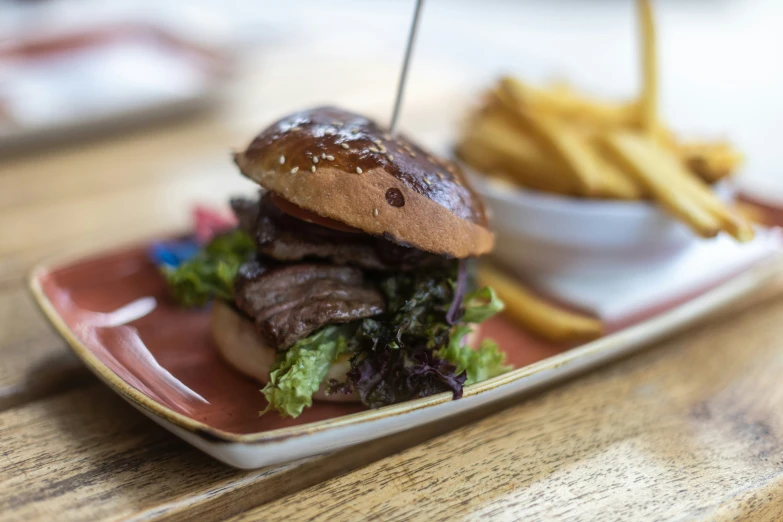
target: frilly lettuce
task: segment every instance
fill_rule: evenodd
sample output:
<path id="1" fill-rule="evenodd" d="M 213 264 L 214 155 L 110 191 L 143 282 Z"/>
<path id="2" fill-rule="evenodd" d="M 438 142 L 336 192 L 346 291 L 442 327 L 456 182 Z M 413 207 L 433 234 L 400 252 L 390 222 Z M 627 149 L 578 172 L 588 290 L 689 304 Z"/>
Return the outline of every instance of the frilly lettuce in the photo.
<path id="1" fill-rule="evenodd" d="M 467 376 L 466 385 L 482 381 L 497 376 L 510 370 L 511 366 L 505 364 L 506 353 L 500 351 L 496 343 L 490 340 L 484 340 L 478 349 L 473 349 L 465 344 L 465 338 L 472 330 L 471 325 L 464 324 L 456 326 L 452 333 L 448 345 L 438 352 L 439 357 L 453 364 L 459 372 L 465 371 Z"/>
<path id="2" fill-rule="evenodd" d="M 467 375 L 466 385 L 482 381 L 497 376 L 510 370 L 511 366 L 505 364 L 506 353 L 500 351 L 496 343 L 487 339 L 483 340 L 479 348 L 474 349 L 466 344 L 466 337 L 473 329 L 472 324 L 479 324 L 504 309 L 504 305 L 490 287 L 484 287 L 466 295 L 462 305 L 464 310 L 461 320 L 462 324 L 455 326 L 450 334 L 448 344 L 438 351 L 438 355 L 442 358 L 456 366 L 458 372 L 465 371 Z"/>
<path id="3" fill-rule="evenodd" d="M 462 323 L 481 323 L 504 309 L 504 304 L 497 296 L 493 289 L 489 287 L 484 287 L 467 295 L 463 302 L 464 312 L 461 319 Z"/>
<path id="4" fill-rule="evenodd" d="M 328 369 L 335 357 L 345 351 L 346 345 L 343 328 L 336 326 L 328 326 L 297 342 L 283 354 L 279 355 L 271 370 L 269 383 L 261 390 L 268 402 L 268 406 L 261 414 L 265 413 L 271 409 L 275 409 L 283 416 L 296 417 L 301 414 L 304 408 L 312 405 L 312 397 L 326 377 Z"/>
<path id="5" fill-rule="evenodd" d="M 233 302 L 233 283 L 238 269 L 256 249 L 253 239 L 243 231 L 235 230 L 216 237 L 195 256 L 177 267 L 164 266 L 162 270 L 167 280 L 172 295 L 182 307 L 200 307 L 215 297 Z"/>

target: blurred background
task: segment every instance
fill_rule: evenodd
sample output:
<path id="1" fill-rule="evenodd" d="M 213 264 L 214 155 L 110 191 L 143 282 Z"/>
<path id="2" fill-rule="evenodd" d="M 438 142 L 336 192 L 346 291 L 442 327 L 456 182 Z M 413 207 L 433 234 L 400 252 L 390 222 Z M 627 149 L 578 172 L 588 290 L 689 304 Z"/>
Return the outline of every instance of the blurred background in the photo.
<path id="1" fill-rule="evenodd" d="M 186 225 L 187 206 L 196 200 L 223 202 L 226 194 L 250 187 L 235 174 L 227 153 L 244 145 L 263 127 L 286 112 L 318 104 L 338 104 L 388 121 L 413 7 L 412 0 L 259 2 L 245 1 L 41 0 L 0 2 L 0 213 L 1 254 L 18 254 L 29 235 L 42 234 L 65 213 L 70 221 L 51 248 L 71 237 L 102 234 L 110 208 L 124 207 L 122 233 L 110 236 L 126 238 Z M 401 121 L 401 129 L 439 152 L 448 152 L 461 120 L 476 100 L 477 92 L 508 71 L 534 83 L 563 78 L 581 90 L 608 98 L 630 98 L 638 93 L 639 77 L 636 19 L 632 0 L 426 0 Z M 662 116 L 679 134 L 732 139 L 748 157 L 738 181 L 743 191 L 771 203 L 783 204 L 783 177 L 777 140 L 779 119 L 783 114 L 783 69 L 780 65 L 782 3 L 775 0 L 659 0 L 654 3 L 658 24 Z M 12 214 L 21 200 L 38 206 L 39 223 L 19 224 Z M 78 203 L 58 203 L 69 193 L 84 194 Z M 20 189 L 19 178 L 33 180 Z"/>

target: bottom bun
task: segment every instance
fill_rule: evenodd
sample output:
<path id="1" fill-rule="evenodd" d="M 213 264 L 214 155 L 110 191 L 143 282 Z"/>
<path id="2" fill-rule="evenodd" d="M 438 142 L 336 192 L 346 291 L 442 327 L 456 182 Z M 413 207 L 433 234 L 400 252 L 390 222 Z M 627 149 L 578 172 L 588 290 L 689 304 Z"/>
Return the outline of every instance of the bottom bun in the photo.
<path id="1" fill-rule="evenodd" d="M 212 334 L 219 351 L 224 359 L 238 371 L 251 377 L 264 384 L 269 382 L 270 369 L 277 356 L 276 350 L 265 342 L 261 335 L 256 331 L 253 323 L 224 302 L 218 300 L 213 304 L 211 324 Z M 346 382 L 347 378 L 346 374 L 350 369 L 350 356 L 346 354 L 339 357 L 330 366 L 325 381 L 335 380 L 339 382 Z M 336 402 L 354 402 L 359 400 L 357 393 L 349 394 L 339 393 L 328 395 L 323 384 L 313 396 L 316 400 Z M 473 347 L 480 326 L 475 325 L 473 330 L 465 340 Z"/>
<path id="2" fill-rule="evenodd" d="M 224 359 L 238 371 L 251 377 L 264 384 L 269 382 L 270 369 L 276 358 L 277 351 L 265 342 L 261 335 L 256 331 L 253 323 L 224 302 L 217 301 L 213 304 L 211 326 L 212 334 L 219 351 Z M 339 382 L 345 382 L 347 373 L 350 369 L 349 356 L 345 355 L 333 362 L 328 370 L 325 382 L 335 379 Z M 339 393 L 327 395 L 323 384 L 313 396 L 316 400 L 337 402 L 358 401 L 358 394 L 347 394 Z"/>

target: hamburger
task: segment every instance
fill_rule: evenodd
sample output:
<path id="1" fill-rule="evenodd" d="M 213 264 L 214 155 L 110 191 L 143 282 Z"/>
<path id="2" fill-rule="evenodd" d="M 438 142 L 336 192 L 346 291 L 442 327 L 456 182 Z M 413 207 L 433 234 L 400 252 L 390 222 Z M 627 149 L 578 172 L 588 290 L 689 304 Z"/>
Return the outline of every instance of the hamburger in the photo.
<path id="1" fill-rule="evenodd" d="M 175 298 L 185 306 L 200 306 L 212 300 L 212 333 L 219 352 L 231 366 L 262 383 L 268 409 L 295 418 L 315 400 L 358 401 L 372 408 L 444 392 L 460 398 L 464 386 L 508 371 L 502 352 L 489 340 L 474 348 L 469 341 L 480 323 L 503 307 L 490 288 L 475 288 L 470 271 L 470 260 L 491 251 L 494 240 L 483 203 L 455 164 L 433 156 L 406 138 L 392 135 L 368 118 L 336 108 L 318 108 L 286 116 L 260 133 L 245 150 L 233 156 L 240 173 L 259 184 L 259 197 L 231 199 L 238 226 L 216 237 L 192 258 L 179 266 L 163 269 Z"/>

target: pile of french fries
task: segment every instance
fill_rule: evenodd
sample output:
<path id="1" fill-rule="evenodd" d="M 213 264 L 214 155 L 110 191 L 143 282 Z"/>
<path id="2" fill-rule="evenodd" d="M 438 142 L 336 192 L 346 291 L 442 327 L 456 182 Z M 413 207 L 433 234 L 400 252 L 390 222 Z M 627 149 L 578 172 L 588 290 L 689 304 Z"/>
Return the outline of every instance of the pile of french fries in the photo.
<path id="1" fill-rule="evenodd" d="M 479 107 L 471 114 L 456 148 L 459 158 L 480 173 L 526 188 L 571 197 L 653 201 L 685 223 L 700 236 L 710 238 L 723 231 L 740 241 L 752 240 L 753 230 L 743 214 L 729 207 L 714 194 L 712 185 L 732 175 L 742 163 L 743 157 L 729 142 L 682 142 L 658 118 L 657 61 L 655 47 L 655 29 L 649 0 L 637 0 L 641 38 L 642 88 L 638 99 L 628 102 L 609 102 L 592 99 L 561 83 L 538 89 L 514 77 L 505 77 L 486 92 Z M 588 341 L 603 336 L 604 326 L 599 319 L 558 307 L 528 289 L 519 281 L 483 262 L 479 271 L 480 283 L 492 286 L 506 305 L 506 315 L 535 335 L 550 341 L 568 343 Z"/>
<path id="2" fill-rule="evenodd" d="M 753 229 L 743 217 L 715 196 L 711 185 L 734 173 L 742 162 L 742 156 L 727 142 L 680 142 L 657 118 L 657 76 L 654 27 L 649 1 L 638 0 L 641 33 L 642 91 L 638 99 L 624 103 L 598 101 L 582 95 L 565 85 L 556 84 L 546 88 L 536 88 L 514 77 L 504 77 L 485 94 L 481 104 L 470 117 L 456 148 L 457 156 L 475 170 L 525 188 L 574 197 L 629 200 L 650 199 L 685 223 L 699 235 L 709 239 L 723 230 L 741 242 L 753 239 Z"/>

